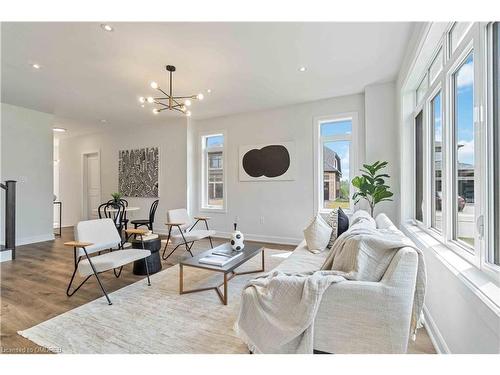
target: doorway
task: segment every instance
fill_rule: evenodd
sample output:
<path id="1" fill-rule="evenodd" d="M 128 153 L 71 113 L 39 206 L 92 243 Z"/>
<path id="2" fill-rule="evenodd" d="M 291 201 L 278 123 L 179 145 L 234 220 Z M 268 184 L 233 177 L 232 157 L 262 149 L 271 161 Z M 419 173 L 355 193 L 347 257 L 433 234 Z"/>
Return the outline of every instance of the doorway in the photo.
<path id="1" fill-rule="evenodd" d="M 101 202 L 101 192 L 100 169 L 100 156 L 99 152 L 91 152 L 82 154 L 82 196 L 83 200 L 82 205 L 82 212 L 83 220 L 94 219 L 98 216 L 96 209 Z"/>

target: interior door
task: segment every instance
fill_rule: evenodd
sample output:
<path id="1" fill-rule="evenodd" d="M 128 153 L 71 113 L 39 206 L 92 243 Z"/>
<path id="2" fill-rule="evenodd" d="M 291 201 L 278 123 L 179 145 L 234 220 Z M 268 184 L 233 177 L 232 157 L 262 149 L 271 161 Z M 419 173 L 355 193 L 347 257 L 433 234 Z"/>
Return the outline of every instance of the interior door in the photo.
<path id="1" fill-rule="evenodd" d="M 93 210 L 100 205 L 101 201 L 100 171 L 100 166 L 99 155 L 96 153 L 86 154 L 86 162 L 85 177 L 84 181 L 86 181 L 86 218 L 89 219 L 97 218 L 97 213 Z"/>

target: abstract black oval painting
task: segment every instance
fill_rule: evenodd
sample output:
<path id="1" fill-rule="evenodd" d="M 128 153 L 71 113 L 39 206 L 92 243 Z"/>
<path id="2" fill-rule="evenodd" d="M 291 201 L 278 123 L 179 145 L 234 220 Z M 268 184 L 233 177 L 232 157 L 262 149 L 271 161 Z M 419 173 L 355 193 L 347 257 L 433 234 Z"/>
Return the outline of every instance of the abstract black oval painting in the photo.
<path id="1" fill-rule="evenodd" d="M 290 166 L 290 155 L 286 147 L 282 145 L 270 145 L 259 149 L 253 149 L 245 153 L 243 157 L 242 164 L 243 168 L 248 175 L 255 178 L 263 176 L 270 178 L 274 178 L 282 175 L 286 173 Z"/>

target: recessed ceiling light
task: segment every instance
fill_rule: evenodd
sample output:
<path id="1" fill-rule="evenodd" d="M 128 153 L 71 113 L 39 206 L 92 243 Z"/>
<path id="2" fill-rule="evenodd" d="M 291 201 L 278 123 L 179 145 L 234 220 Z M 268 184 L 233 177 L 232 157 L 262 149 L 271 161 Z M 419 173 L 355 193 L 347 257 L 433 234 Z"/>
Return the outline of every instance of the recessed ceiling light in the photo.
<path id="1" fill-rule="evenodd" d="M 41 67 L 39 64 L 35 63 L 31 65 L 34 69 L 40 69 Z"/>
<path id="2" fill-rule="evenodd" d="M 65 132 L 68 130 L 64 128 L 60 128 L 56 127 L 52 129 L 54 130 L 52 131 L 57 132 Z"/>
<path id="3" fill-rule="evenodd" d="M 298 69 L 300 72 L 305 72 L 307 70 L 306 67 L 303 66 Z"/>
<path id="4" fill-rule="evenodd" d="M 100 122 L 104 124 L 108 122 L 107 121 L 106 119 L 101 119 Z"/>
<path id="5" fill-rule="evenodd" d="M 101 29 L 102 27 L 105 31 L 109 32 L 112 32 L 114 29 L 111 25 L 107 24 L 101 24 Z"/>
<path id="6" fill-rule="evenodd" d="M 211 89 L 207 89 L 207 93 L 211 93 L 213 91 Z"/>

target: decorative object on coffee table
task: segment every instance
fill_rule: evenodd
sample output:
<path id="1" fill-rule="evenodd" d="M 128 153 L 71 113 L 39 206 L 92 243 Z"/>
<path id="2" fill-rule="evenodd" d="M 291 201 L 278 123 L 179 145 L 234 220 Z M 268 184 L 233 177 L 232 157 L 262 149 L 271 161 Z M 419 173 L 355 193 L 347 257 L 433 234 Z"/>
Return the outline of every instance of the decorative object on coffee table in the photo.
<path id="1" fill-rule="evenodd" d="M 260 246 L 252 244 L 247 245 L 241 252 L 242 255 L 237 257 L 232 261 L 222 266 L 200 263 L 199 260 L 208 256 L 215 252 L 220 252 L 226 250 L 230 245 L 226 243 L 215 248 L 204 252 L 191 258 L 187 258 L 179 263 L 179 293 L 183 294 L 206 291 L 207 290 L 214 290 L 217 294 L 224 305 L 227 305 L 228 301 L 228 281 L 234 277 L 240 275 L 255 273 L 264 272 L 265 268 L 264 252 L 264 248 Z M 184 267 L 191 267 L 223 273 L 224 278 L 222 283 L 218 285 L 188 290 L 184 290 L 184 279 L 183 277 Z M 236 269 L 249 260 L 259 254 L 260 252 L 262 257 L 261 269 L 243 272 L 235 272 Z M 219 287 L 223 287 L 223 292 L 220 291 Z"/>
<path id="2" fill-rule="evenodd" d="M 244 249 L 245 245 L 244 244 L 244 238 L 243 234 L 239 231 L 237 229 L 237 223 L 234 223 L 234 230 L 231 237 L 231 241 L 230 241 L 232 249 L 236 251 L 240 251 Z"/>

